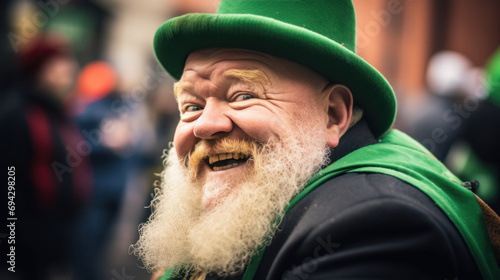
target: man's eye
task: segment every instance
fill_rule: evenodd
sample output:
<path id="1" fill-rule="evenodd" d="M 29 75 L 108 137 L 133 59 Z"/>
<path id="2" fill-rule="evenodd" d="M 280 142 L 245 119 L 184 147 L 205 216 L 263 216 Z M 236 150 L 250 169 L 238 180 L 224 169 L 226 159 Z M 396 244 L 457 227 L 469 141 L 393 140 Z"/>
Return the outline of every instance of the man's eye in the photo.
<path id="1" fill-rule="evenodd" d="M 196 105 L 188 105 L 190 106 L 186 106 L 185 109 L 186 112 L 193 112 L 198 111 L 204 109 L 200 106 Z"/>
<path id="2" fill-rule="evenodd" d="M 238 94 L 240 95 L 236 96 L 235 101 L 242 101 L 254 98 L 254 95 L 248 93 L 244 93 L 242 94 Z"/>

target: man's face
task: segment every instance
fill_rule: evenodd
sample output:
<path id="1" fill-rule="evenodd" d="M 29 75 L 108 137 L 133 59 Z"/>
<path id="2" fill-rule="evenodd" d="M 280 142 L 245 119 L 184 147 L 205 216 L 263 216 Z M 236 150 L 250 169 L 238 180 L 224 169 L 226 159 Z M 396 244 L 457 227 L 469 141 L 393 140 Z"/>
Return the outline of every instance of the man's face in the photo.
<path id="1" fill-rule="evenodd" d="M 328 163 L 329 148 L 335 148 L 341 135 L 345 132 L 350 121 L 350 109 L 352 98 L 349 91 L 341 86 L 329 84 L 325 78 L 309 69 L 287 60 L 256 52 L 237 49 L 210 49 L 194 52 L 188 57 L 182 79 L 173 87 L 181 112 L 181 118 L 174 137 L 174 146 L 169 152 L 165 162 L 166 167 L 162 174 L 161 191 L 156 194 L 152 207 L 154 213 L 150 221 L 141 228 L 141 236 L 135 247 L 135 253 L 142 258 L 145 265 L 152 270 L 162 270 L 168 267 L 181 267 L 202 272 L 213 272 L 224 277 L 243 271 L 250 258 L 277 230 L 276 219 L 284 214 L 284 210 L 292 198 L 302 190 L 309 179 Z"/>
<path id="2" fill-rule="evenodd" d="M 193 179 L 202 183 L 226 180 L 230 178 L 241 178 L 245 173 L 254 170 L 252 149 L 237 147 L 239 142 L 235 144 L 214 146 L 220 140 L 246 140 L 251 143 L 267 144 L 270 140 L 278 141 L 291 135 L 295 126 L 307 123 L 314 123 L 326 129 L 328 121 L 328 102 L 321 93 L 328 84 L 327 80 L 307 68 L 293 62 L 258 52 L 238 49 L 208 49 L 194 52 L 188 57 L 182 77 L 175 87 L 175 93 L 181 113 L 181 118 L 174 137 L 174 146 L 179 159 L 194 169 Z M 204 189 L 202 202 L 205 207 L 210 207 L 214 202 L 227 195 L 232 189 L 216 189 Z M 204 151 L 196 153 L 199 146 L 205 147 Z M 325 139 L 324 147 L 328 146 Z"/>

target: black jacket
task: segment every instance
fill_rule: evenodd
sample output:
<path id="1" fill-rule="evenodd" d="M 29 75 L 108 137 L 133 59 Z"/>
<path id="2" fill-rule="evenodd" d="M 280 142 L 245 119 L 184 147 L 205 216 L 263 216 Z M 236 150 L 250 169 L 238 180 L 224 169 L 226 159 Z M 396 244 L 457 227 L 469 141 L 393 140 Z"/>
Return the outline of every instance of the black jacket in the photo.
<path id="1" fill-rule="evenodd" d="M 462 237 L 449 219 L 432 201 L 429 197 L 416 188 L 392 176 L 373 173 L 350 173 L 332 179 L 316 189 L 298 203 L 284 218 L 280 231 L 276 233 L 271 244 L 266 250 L 255 276 L 254 280 L 269 279 L 285 279 L 289 280 L 308 279 L 405 279 L 483 279 Z M 346 133 L 332 155 L 332 162 L 357 149 L 377 142 L 363 121 Z M 207 280 L 222 279 L 216 275 L 208 275 Z M 242 274 L 226 279 L 242 279 Z"/>

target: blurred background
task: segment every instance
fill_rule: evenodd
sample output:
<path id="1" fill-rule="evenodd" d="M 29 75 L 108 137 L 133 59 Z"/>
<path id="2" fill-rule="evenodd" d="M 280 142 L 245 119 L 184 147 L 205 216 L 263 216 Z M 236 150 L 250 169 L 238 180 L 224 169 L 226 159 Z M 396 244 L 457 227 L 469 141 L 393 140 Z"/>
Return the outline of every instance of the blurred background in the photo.
<path id="1" fill-rule="evenodd" d="M 147 279 L 151 277 L 129 253 L 129 246 L 138 239 L 138 227 L 150 214 L 148 207 L 157 175 L 162 169 L 162 153 L 169 145 L 179 116 L 172 92 L 173 81 L 156 62 L 152 48 L 153 33 L 166 19 L 190 12 L 215 12 L 219 0 L 12 0 L 2 2 L 0 57 L 0 118 L 2 165 L 16 167 L 16 273 L 7 272 L 8 263 L 2 259 L 1 279 Z M 396 92 L 399 107 L 395 127 L 412 135 L 464 180 L 479 180 L 478 193 L 496 211 L 500 211 L 499 202 L 500 82 L 500 0 L 354 0 L 357 16 L 357 52 L 385 76 Z M 3 258 L 9 253 L 7 240 L 10 230 L 3 226 L 0 230 L 0 250 Z"/>

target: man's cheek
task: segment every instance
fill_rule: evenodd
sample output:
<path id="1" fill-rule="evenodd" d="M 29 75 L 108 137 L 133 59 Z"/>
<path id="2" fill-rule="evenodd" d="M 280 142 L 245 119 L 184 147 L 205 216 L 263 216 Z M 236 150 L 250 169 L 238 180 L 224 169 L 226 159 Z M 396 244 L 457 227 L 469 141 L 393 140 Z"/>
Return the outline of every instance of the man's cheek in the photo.
<path id="1" fill-rule="evenodd" d="M 192 124 L 187 124 L 179 123 L 176 129 L 174 136 L 174 142 L 173 140 L 175 150 L 177 154 L 178 158 L 183 158 L 191 152 L 194 147 L 196 142 L 196 138 L 194 136 L 192 132 Z"/>
<path id="2" fill-rule="evenodd" d="M 247 135 L 256 140 L 262 143 L 267 143 L 271 139 L 275 138 L 279 139 L 283 134 L 285 130 L 286 132 L 284 121 L 277 117 L 273 115 L 268 116 L 264 114 L 257 114 L 244 118 L 239 119 L 237 124 Z"/>

